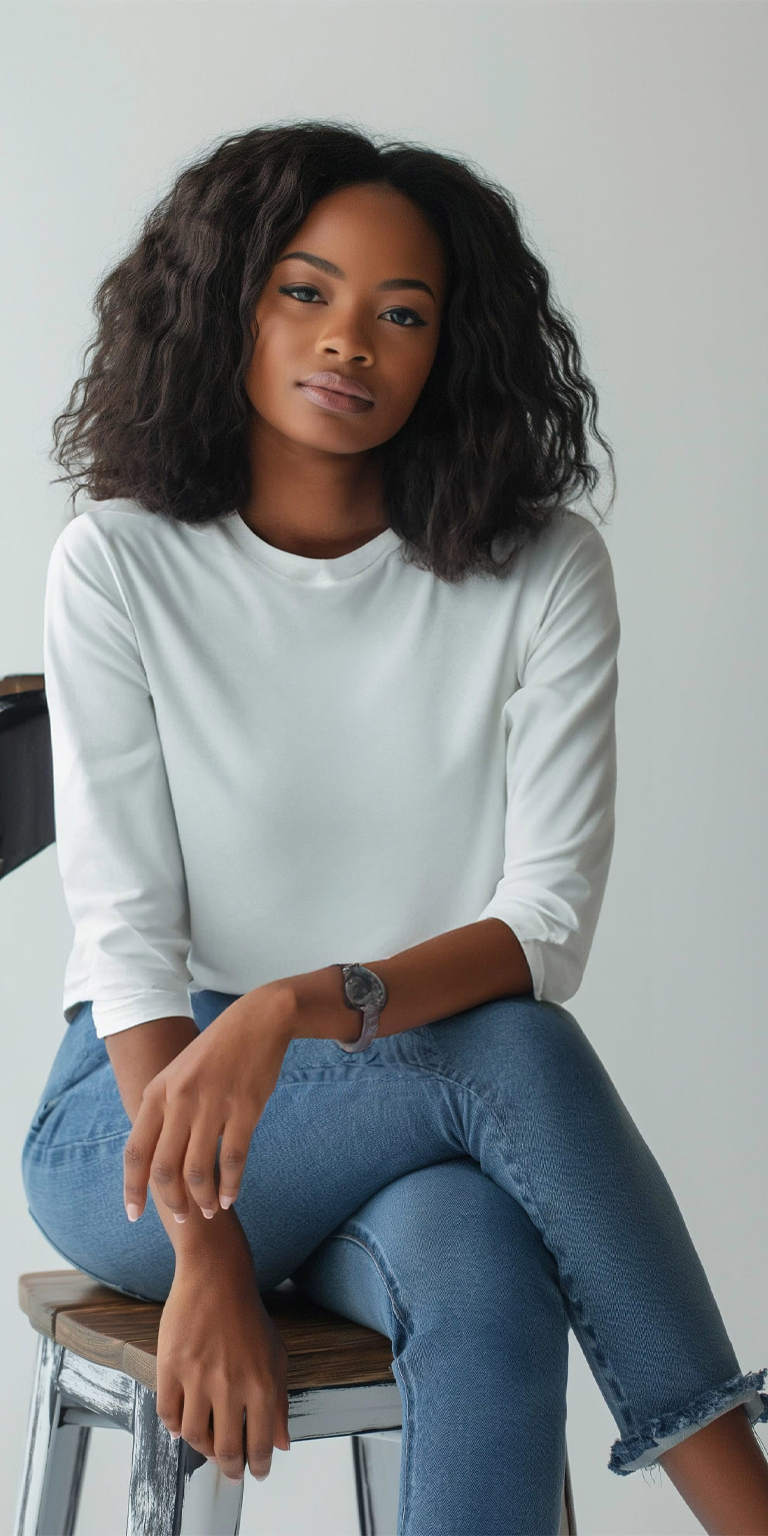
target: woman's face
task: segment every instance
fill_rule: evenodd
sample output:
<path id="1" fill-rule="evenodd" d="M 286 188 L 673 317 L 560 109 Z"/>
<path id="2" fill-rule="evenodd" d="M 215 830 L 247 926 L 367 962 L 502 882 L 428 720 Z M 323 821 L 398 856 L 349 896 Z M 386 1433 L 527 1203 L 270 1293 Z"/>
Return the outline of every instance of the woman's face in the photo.
<path id="1" fill-rule="evenodd" d="M 389 440 L 409 418 L 430 371 L 438 345 L 445 279 L 442 246 L 419 209 L 397 190 L 369 184 L 343 188 L 318 202 L 281 252 L 255 308 L 258 335 L 245 381 L 246 393 L 258 417 L 292 442 L 338 454 L 359 454 Z M 366 387 L 373 400 L 355 409 L 335 409 L 339 396 L 312 395 L 300 384 L 318 372 L 335 372 Z"/>

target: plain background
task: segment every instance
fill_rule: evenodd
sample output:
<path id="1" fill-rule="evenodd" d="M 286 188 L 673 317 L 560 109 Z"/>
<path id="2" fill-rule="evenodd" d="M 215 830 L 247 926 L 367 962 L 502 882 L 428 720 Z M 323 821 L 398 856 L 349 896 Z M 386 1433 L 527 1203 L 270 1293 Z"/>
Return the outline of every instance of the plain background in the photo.
<path id="1" fill-rule="evenodd" d="M 511 190 L 561 303 L 573 317 L 600 400 L 599 423 L 616 449 L 619 495 L 603 531 L 614 563 L 622 626 L 618 715 L 619 785 L 615 853 L 603 910 L 584 984 L 568 1005 L 590 1037 L 676 1193 L 745 1372 L 768 1366 L 765 1135 L 766 722 L 766 199 L 768 11 L 763 3 L 326 3 L 206 3 L 3 4 L 3 329 L 0 674 L 42 671 L 42 604 L 49 549 L 68 516 L 65 485 L 51 485 L 50 427 L 80 369 L 95 288 L 183 164 L 230 132 L 303 117 L 329 118 L 468 158 Z M 0 1531 L 10 1531 L 22 1454 L 36 1338 L 15 1301 L 18 1272 L 65 1266 L 28 1216 L 19 1167 L 22 1141 L 64 1026 L 60 991 L 72 934 L 52 845 L 0 884 L 3 1069 L 0 1075 L 5 1184 L 1 1303 Z M 580 1536 L 681 1536 L 700 1527 L 660 1468 L 620 1478 L 606 1469 L 617 1428 L 571 1334 L 567 1437 Z M 242 1535 L 340 1536 L 356 1531 L 350 1441 L 343 1439 L 277 1452 L 264 1485 L 246 1477 Z M 130 1437 L 94 1434 L 78 1536 L 118 1536 L 124 1529 Z"/>

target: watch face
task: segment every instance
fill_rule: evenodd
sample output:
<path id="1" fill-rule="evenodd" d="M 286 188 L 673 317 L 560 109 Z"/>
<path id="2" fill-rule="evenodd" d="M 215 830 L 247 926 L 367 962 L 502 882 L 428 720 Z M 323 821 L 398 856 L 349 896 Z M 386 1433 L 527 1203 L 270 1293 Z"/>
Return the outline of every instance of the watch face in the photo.
<path id="1" fill-rule="evenodd" d="M 355 968 L 348 975 L 346 979 L 346 992 L 351 1003 L 362 1010 L 367 1004 L 383 1005 L 386 998 L 384 985 L 378 977 L 364 968 Z"/>

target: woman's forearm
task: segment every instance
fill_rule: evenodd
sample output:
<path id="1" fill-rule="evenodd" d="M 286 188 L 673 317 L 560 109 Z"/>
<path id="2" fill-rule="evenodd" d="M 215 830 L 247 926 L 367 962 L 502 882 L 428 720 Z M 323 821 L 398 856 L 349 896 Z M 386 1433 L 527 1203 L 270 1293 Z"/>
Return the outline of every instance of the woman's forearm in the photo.
<path id="1" fill-rule="evenodd" d="M 140 1107 L 144 1090 L 148 1083 L 200 1033 L 195 1021 L 185 1016 L 170 1016 L 144 1023 L 106 1036 L 105 1043 L 125 1111 L 133 1124 Z M 188 1215 L 182 1224 L 178 1222 L 156 1189 L 154 1178 L 149 1179 L 156 1209 L 172 1243 L 178 1263 L 191 1257 L 197 1259 L 231 1244 L 241 1248 L 247 1241 L 233 1207 L 227 1210 L 217 1209 L 213 1218 L 206 1218 L 194 1200 L 188 1202 Z"/>
<path id="2" fill-rule="evenodd" d="M 362 962 L 380 976 L 389 994 L 377 1033 L 383 1037 L 435 1022 L 498 998 L 533 992 L 532 975 L 520 941 L 507 923 L 497 918 L 486 918 L 441 934 L 387 958 Z M 337 963 L 324 968 L 281 979 L 279 984 L 289 997 L 292 1016 L 289 1032 L 296 1037 L 330 1038 L 346 1042 L 354 1041 L 360 1034 L 360 1017 L 344 1004 L 342 978 Z"/>
<path id="3" fill-rule="evenodd" d="M 132 1124 L 140 1106 L 143 1092 L 148 1082 L 185 1048 L 200 1033 L 195 1021 L 185 1016 L 168 1016 L 131 1027 L 106 1036 L 105 1043 L 125 1110 Z"/>

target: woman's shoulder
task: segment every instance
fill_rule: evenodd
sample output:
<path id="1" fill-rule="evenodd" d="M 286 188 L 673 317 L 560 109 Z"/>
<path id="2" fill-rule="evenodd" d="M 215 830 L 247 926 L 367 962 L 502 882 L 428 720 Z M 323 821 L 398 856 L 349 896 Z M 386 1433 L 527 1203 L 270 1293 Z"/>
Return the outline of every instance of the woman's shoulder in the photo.
<path id="1" fill-rule="evenodd" d="M 135 533 L 146 538 L 152 529 L 160 530 L 163 525 L 176 527 L 180 525 L 149 511 L 134 501 L 125 497 L 96 502 L 89 502 L 74 513 L 65 523 L 58 535 L 56 542 L 62 542 L 69 547 L 84 547 L 104 541 L 110 543 Z"/>
<path id="2" fill-rule="evenodd" d="M 510 568 L 510 580 L 524 584 L 528 589 L 548 586 L 561 575 L 577 566 L 602 566 L 610 568 L 610 558 L 607 544 L 601 531 L 593 522 L 567 505 L 561 505 L 550 512 L 547 521 L 531 535 L 519 550 L 518 558 Z M 511 532 L 499 537 L 496 558 L 505 557 L 515 546 L 519 537 Z"/>
<path id="3" fill-rule="evenodd" d="M 193 525 L 149 510 L 132 499 L 116 498 L 86 504 L 69 518 L 56 537 L 51 554 L 51 561 L 70 557 L 85 566 L 95 569 L 106 561 L 117 568 L 125 559 L 141 568 L 148 547 L 165 548 L 171 556 L 174 552 L 180 555 L 183 548 L 216 529 L 217 524 Z"/>
<path id="4" fill-rule="evenodd" d="M 134 502 L 126 499 L 116 499 L 111 501 L 91 502 L 72 514 L 57 533 L 51 552 L 51 560 L 69 556 L 84 561 L 102 555 L 104 551 L 137 533 L 146 539 L 150 525 L 161 520 Z"/>
<path id="5" fill-rule="evenodd" d="M 589 519 L 569 506 L 563 504 L 552 512 L 549 520 L 531 546 L 531 553 L 543 562 L 567 560 L 576 549 L 582 548 L 596 559 L 603 550 L 607 555 L 607 546 L 601 530 Z"/>

